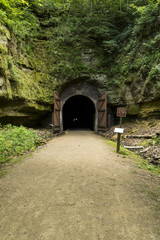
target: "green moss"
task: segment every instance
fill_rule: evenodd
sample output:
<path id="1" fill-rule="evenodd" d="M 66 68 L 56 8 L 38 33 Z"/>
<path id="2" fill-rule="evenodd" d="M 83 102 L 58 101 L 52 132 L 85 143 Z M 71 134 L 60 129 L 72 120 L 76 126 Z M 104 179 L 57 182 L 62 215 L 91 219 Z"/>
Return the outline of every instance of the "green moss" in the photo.
<path id="1" fill-rule="evenodd" d="M 7 58 L 8 64 L 8 68 L 11 69 L 12 69 L 13 63 L 14 65 L 14 60 L 12 56 L 8 56 L 8 60 Z"/>
<path id="2" fill-rule="evenodd" d="M 127 114 L 132 115 L 138 115 L 139 113 L 139 105 L 131 105 L 127 107 Z"/>
<path id="3" fill-rule="evenodd" d="M 0 70 L 3 76 L 4 75 L 5 75 L 6 70 L 8 69 L 8 65 L 7 56 L 3 54 L 1 54 L 0 57 Z"/>
<path id="4" fill-rule="evenodd" d="M 7 46 L 1 43 L 0 44 L 0 53 L 5 54 L 9 51 L 8 50 Z"/>
<path id="5" fill-rule="evenodd" d="M 53 94 L 55 87 L 54 79 L 48 74 L 47 73 L 39 72 L 28 69 L 21 69 L 12 62 L 11 69 L 10 68 L 11 74 L 11 78 L 13 82 L 12 87 L 13 93 L 15 97 L 17 97 L 25 99 L 30 102 L 29 105 L 34 107 L 39 110 L 44 111 L 50 111 L 50 104 L 53 104 Z"/>
<path id="6" fill-rule="evenodd" d="M 154 79 L 159 80 L 160 78 L 160 64 L 156 64 L 158 65 L 154 65 L 149 73 L 149 77 L 148 75 L 149 81 L 153 81 Z"/>
<path id="7" fill-rule="evenodd" d="M 139 115 L 142 117 L 148 117 L 152 115 L 153 116 L 160 115 L 160 100 L 158 99 L 156 100 L 155 100 L 151 102 L 142 103 L 142 107 L 141 105 Z"/>
<path id="8" fill-rule="evenodd" d="M 52 110 L 51 106 L 46 106 L 39 104 L 35 102 L 28 102 L 28 104 L 30 107 L 34 107 L 36 109 L 40 111 L 47 111 L 51 112 Z"/>
<path id="9" fill-rule="evenodd" d="M 7 95 L 9 99 L 12 99 L 13 98 L 13 94 L 10 82 L 7 78 L 6 80 L 7 90 Z"/>
<path id="10" fill-rule="evenodd" d="M 29 68 L 27 69 L 31 69 L 31 66 L 29 62 L 30 58 L 28 57 L 30 56 L 26 57 L 22 55 L 21 54 L 20 58 L 18 58 L 17 62 L 18 64 L 23 66 L 24 67 Z"/>
<path id="11" fill-rule="evenodd" d="M 7 39 L 11 40 L 11 37 L 10 32 L 1 22 L 0 24 L 0 31 L 1 35 L 5 35 L 7 38 Z"/>
<path id="12" fill-rule="evenodd" d="M 16 97 L 24 99 L 28 101 L 29 106 L 33 107 L 38 110 L 43 111 L 51 111 L 50 107 L 53 102 L 53 94 L 56 84 L 53 77 L 49 74 L 47 53 L 44 46 L 40 44 L 39 48 L 42 49 L 36 54 L 30 51 L 30 55 L 27 55 L 25 51 L 25 44 L 21 44 L 18 51 L 19 55 L 14 54 L 11 56 L 4 55 L 4 53 L 0 55 L 0 60 L 1 66 L 0 70 L 2 75 L 6 76 L 6 88 L 5 95 L 9 100 Z M 34 71 L 33 69 L 34 66 Z"/>

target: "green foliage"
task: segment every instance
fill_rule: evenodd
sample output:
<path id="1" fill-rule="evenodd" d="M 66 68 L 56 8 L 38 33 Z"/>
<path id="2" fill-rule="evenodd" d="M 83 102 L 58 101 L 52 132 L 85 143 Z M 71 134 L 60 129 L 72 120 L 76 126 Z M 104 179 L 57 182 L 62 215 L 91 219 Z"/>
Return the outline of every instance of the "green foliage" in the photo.
<path id="1" fill-rule="evenodd" d="M 108 53 L 112 53 L 117 50 L 118 50 L 118 46 L 116 42 L 113 40 L 109 40 L 111 41 L 103 41 L 104 51 L 106 51 Z"/>
<path id="2" fill-rule="evenodd" d="M 53 0 L 2 0 L 0 4 L 0 17 L 16 39 L 18 44 L 17 51 L 13 56 L 8 58 L 8 65 L 10 76 L 12 83 L 13 92 L 18 96 L 31 100 L 35 103 L 34 98 L 41 102 L 46 98 L 48 103 L 53 93 L 50 89 L 53 89 L 54 81 L 56 77 L 56 84 L 60 84 L 69 79 L 76 78 L 84 74 L 101 73 L 105 73 L 108 78 L 106 85 L 118 88 L 122 86 L 125 81 L 133 81 L 137 78 L 141 78 L 145 82 L 146 78 L 148 83 L 145 85 L 149 88 L 152 82 L 156 83 L 156 88 L 159 89 L 159 62 L 160 58 L 159 49 L 160 40 L 159 27 L 159 16 L 160 0 L 138 0 L 134 1 L 130 0 Z M 86 49 L 93 51 L 92 57 L 98 60 L 93 67 L 84 63 L 82 57 Z M 25 73 L 20 69 L 24 67 L 31 70 L 35 69 L 36 74 L 30 74 L 28 69 Z M 0 48 L 0 53 L 6 54 L 7 49 L 3 44 Z M 32 87 L 32 94 L 26 91 Z"/>
<path id="3" fill-rule="evenodd" d="M 36 147 L 40 145 L 40 138 L 37 133 L 37 132 L 28 129 L 22 126 L 20 127 L 13 126 L 10 124 L 3 126 L 1 124 L 0 129 L 0 164 L 2 164 L 9 160 L 13 157 L 23 154 L 28 151 L 33 151 Z"/>
<path id="4" fill-rule="evenodd" d="M 150 72 L 149 73 L 149 80 L 152 81 L 150 80 L 155 81 L 156 80 L 159 84 L 160 74 L 160 64 L 158 65 L 153 66 Z"/>
<path id="5" fill-rule="evenodd" d="M 159 167 L 152 164 L 148 164 L 148 162 L 144 160 L 142 161 L 138 164 L 138 167 L 142 169 L 151 171 L 153 173 L 158 176 L 159 176 L 160 172 L 160 168 Z"/>
<path id="6" fill-rule="evenodd" d="M 156 135 L 152 137 L 150 144 L 152 145 L 156 145 L 156 144 L 160 145 L 160 137 Z"/>
<path id="7" fill-rule="evenodd" d="M 8 68 L 11 69 L 12 69 L 13 65 L 14 65 L 14 61 L 12 57 L 10 55 L 8 58 Z"/>
<path id="8" fill-rule="evenodd" d="M 158 31 L 159 27 L 158 17 L 159 15 L 159 5 L 154 3 L 150 1 L 150 4 L 140 7 L 136 7 L 134 4 L 134 7 L 139 15 L 139 16 L 136 20 L 136 24 L 134 29 L 134 33 L 137 37 L 144 38 L 150 37 L 156 31 Z M 154 32 L 153 29 L 153 25 L 154 27 Z"/>
<path id="9" fill-rule="evenodd" d="M 5 47 L 7 46 L 5 46 L 0 43 L 0 55 L 2 53 L 3 54 L 7 53 L 8 49 Z"/>
<path id="10" fill-rule="evenodd" d="M 27 1 L 23 0 L 15 0 L 17 1 L 11 0 L 2 0 L 0 4 L 0 17 L 1 19 L 14 33 L 15 34 L 22 38 L 30 37 L 34 37 L 37 36 L 37 32 L 39 27 L 37 20 L 37 18 L 32 13 L 29 8 L 29 4 Z"/>

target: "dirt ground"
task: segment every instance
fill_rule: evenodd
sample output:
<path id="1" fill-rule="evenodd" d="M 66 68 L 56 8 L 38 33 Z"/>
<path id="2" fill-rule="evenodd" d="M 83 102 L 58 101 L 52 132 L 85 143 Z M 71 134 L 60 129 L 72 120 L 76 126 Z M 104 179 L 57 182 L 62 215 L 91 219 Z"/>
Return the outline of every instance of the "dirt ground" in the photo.
<path id="1" fill-rule="evenodd" d="M 50 141 L 43 147 L 34 152 L 31 156 L 14 165 L 9 169 L 7 174 L 0 179 L 0 239 L 4 240 L 111 240 L 160 240 L 160 179 L 149 172 L 139 169 L 135 162 L 114 152 L 114 148 L 106 143 L 105 138 L 86 131 L 73 131 L 63 136 L 55 138 Z"/>

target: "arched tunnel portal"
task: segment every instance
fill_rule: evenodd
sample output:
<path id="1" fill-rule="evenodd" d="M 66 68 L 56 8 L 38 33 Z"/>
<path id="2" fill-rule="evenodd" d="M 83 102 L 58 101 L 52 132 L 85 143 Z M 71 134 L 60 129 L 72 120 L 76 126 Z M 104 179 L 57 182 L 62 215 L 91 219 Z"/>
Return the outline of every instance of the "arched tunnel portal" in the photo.
<path id="1" fill-rule="evenodd" d="M 70 97 L 65 103 L 62 111 L 63 117 L 63 130 L 72 129 L 87 129 L 94 130 L 95 126 L 95 112 L 96 112 L 94 103 L 93 102 L 91 99 L 85 96 L 81 95 L 77 95 Z"/>
<path id="2" fill-rule="evenodd" d="M 105 91 L 101 96 L 98 91 L 96 86 L 92 85 L 87 82 L 79 82 L 79 83 L 71 85 L 63 90 L 59 95 L 55 91 L 54 98 L 54 103 L 53 122 L 52 127 L 53 125 L 53 132 L 61 132 L 68 129 L 88 129 L 96 131 L 94 132 L 101 131 L 105 131 L 107 126 L 107 96 Z"/>

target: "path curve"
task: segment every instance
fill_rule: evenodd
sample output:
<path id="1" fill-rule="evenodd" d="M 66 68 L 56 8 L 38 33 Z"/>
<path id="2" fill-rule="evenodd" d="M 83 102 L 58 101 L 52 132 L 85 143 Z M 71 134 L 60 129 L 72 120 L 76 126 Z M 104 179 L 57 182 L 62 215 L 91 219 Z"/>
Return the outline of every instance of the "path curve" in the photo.
<path id="1" fill-rule="evenodd" d="M 55 138 L 47 143 L 44 147 L 36 151 L 29 157 L 13 166 L 5 176 L 0 179 L 0 239 L 3 240 L 160 240 L 160 212 L 158 195 L 160 182 L 158 178 L 150 173 L 139 169 L 133 161 L 115 153 L 113 147 L 108 145 L 104 138 L 87 131 L 77 132 L 72 131 L 63 136 Z"/>

